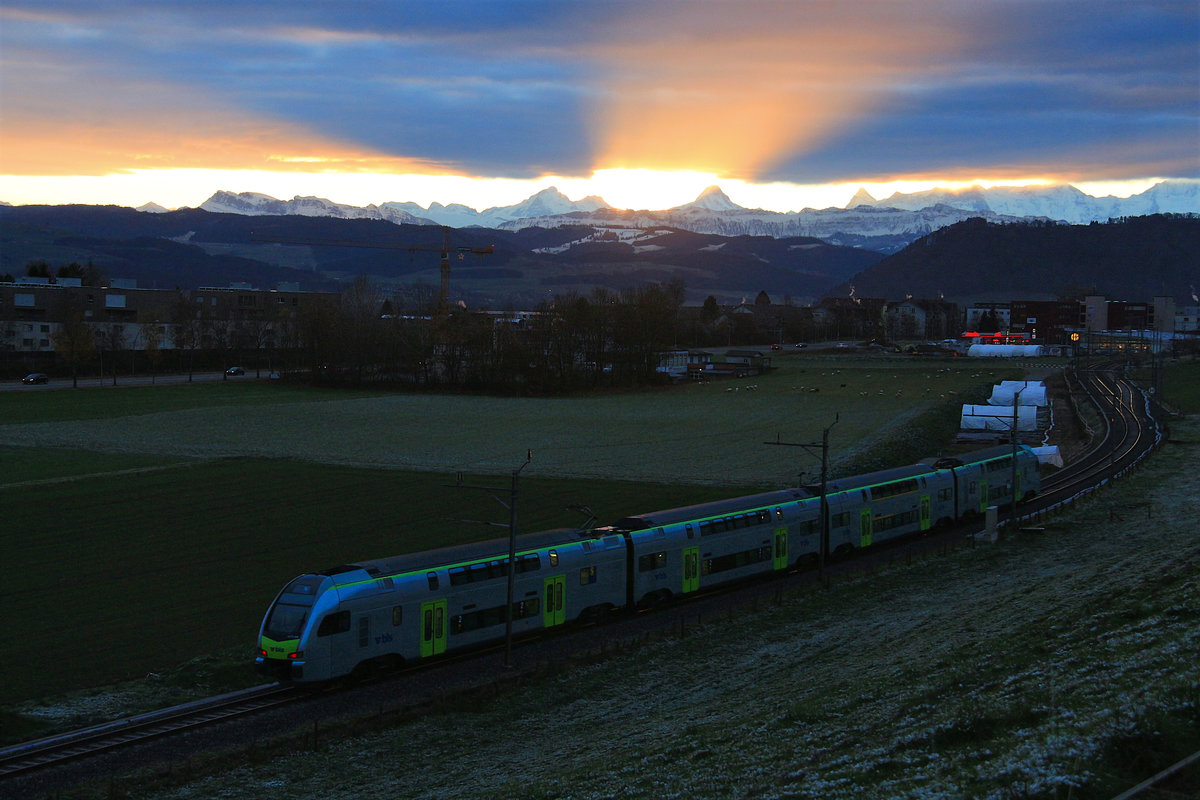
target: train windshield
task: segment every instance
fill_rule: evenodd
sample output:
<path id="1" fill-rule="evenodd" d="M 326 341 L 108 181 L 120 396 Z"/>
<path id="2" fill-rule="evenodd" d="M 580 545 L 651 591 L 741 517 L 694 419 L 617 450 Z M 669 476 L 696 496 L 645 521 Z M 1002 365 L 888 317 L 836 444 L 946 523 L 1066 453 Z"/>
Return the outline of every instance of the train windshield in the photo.
<path id="1" fill-rule="evenodd" d="M 278 641 L 299 638 L 310 611 L 311 606 L 301 606 L 280 602 L 273 607 L 264 626 L 263 635 L 274 640 Z"/>

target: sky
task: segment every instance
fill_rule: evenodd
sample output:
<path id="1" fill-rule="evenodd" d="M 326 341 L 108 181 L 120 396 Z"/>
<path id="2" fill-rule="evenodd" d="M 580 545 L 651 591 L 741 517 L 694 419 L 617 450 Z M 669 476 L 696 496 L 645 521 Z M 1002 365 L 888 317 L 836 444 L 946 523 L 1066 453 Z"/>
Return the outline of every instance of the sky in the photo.
<path id="1" fill-rule="evenodd" d="M 459 202 L 478 209 L 514 204 L 551 185 L 575 201 L 596 194 L 618 208 L 663 209 L 693 201 L 707 186 L 718 185 L 738 205 L 782 211 L 843 206 L 860 186 L 878 197 L 925 188 L 1070 183 L 1091 194 L 1127 196 L 1168 178 L 1200 178 L 1200 4 L 1193 0 L 432 0 L 383 1 L 0 0 L 0 202 L 197 206 L 218 190 L 321 197 L 347 204 Z"/>

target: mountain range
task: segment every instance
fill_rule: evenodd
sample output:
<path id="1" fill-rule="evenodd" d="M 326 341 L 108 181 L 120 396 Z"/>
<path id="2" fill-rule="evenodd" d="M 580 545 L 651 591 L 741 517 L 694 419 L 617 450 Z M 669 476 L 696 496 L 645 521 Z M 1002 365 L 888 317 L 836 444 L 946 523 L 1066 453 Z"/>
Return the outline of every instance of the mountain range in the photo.
<path id="1" fill-rule="evenodd" d="M 0 206 L 0 272 L 22 277 L 29 262 L 44 260 L 53 268 L 73 262 L 91 264 L 111 278 L 133 278 L 142 288 L 190 288 L 244 283 L 269 288 L 286 281 L 307 290 L 331 290 L 359 275 L 367 275 L 390 291 L 418 292 L 439 286 L 444 228 L 374 219 L 216 213 L 194 208 L 153 214 L 114 206 Z M 452 293 L 472 307 L 530 307 L 559 293 L 591 291 L 596 285 L 616 290 L 655 281 L 682 280 L 689 302 L 700 302 L 710 293 L 724 302 L 738 302 L 765 290 L 774 298 L 813 299 L 882 258 L 879 253 L 803 237 L 781 238 L 700 234 L 663 226 L 645 229 L 574 225 L 503 230 L 472 227 L 449 229 Z M 485 255 L 463 252 L 491 246 L 494 251 Z"/>
<path id="2" fill-rule="evenodd" d="M 766 291 L 772 299 L 803 302 L 827 296 L 942 297 L 956 301 L 1006 298 L 1049 299 L 1083 289 L 1121 299 L 1142 300 L 1166 293 L 1187 304 L 1200 284 L 1200 181 L 1169 181 L 1131 198 L 1089 198 L 1073 188 L 1005 190 L 988 189 L 897 195 L 878 201 L 860 190 L 849 208 L 782 213 L 741 208 L 714 186 L 688 204 L 658 212 L 617 210 L 595 197 L 575 202 L 550 188 L 517 205 L 478 212 L 455 205 L 409 210 L 398 202 L 360 208 L 305 196 L 284 202 L 262 194 L 217 192 L 201 209 L 133 209 L 114 206 L 0 206 L 0 274 L 22 276 L 30 262 L 91 264 L 111 278 L 133 278 L 147 288 L 189 288 L 247 283 L 268 288 L 284 282 L 306 289 L 333 290 L 358 275 L 367 275 L 390 291 L 428 296 L 439 285 L 443 235 L 451 237 L 451 293 L 471 307 L 530 307 L 557 294 L 601 287 L 620 289 L 652 281 L 681 280 L 692 303 L 714 295 L 721 303 L 735 303 Z M 444 227 L 433 215 L 464 214 L 476 223 Z M 1070 225 L 1057 220 L 1086 212 L 1106 221 Z M 486 246 L 495 247 L 488 256 L 465 253 Z"/>
<path id="3" fill-rule="evenodd" d="M 1163 213 L 1200 213 L 1200 180 L 1165 180 L 1131 198 L 1093 197 L 1070 185 L 983 188 L 976 186 L 963 190 L 936 189 L 910 194 L 898 193 L 879 201 L 860 188 L 845 208 L 807 209 L 787 213 L 739 207 L 718 186 L 709 187 L 691 203 L 660 211 L 616 209 L 595 195 L 574 202 L 552 186 L 517 204 L 478 211 L 461 204 L 420 206 L 411 202 L 389 202 L 361 207 L 335 203 L 323 198 L 298 196 L 286 201 L 256 193 L 217 192 L 199 207 L 216 213 L 323 216 L 347 219 L 380 219 L 399 224 L 443 225 L 458 228 L 474 226 L 512 230 L 534 227 L 578 226 L 645 228 L 667 226 L 693 232 L 730 236 L 815 237 L 828 242 L 886 253 L 898 252 L 914 240 L 971 217 L 1001 223 L 1032 219 L 1082 224 L 1116 218 Z"/>

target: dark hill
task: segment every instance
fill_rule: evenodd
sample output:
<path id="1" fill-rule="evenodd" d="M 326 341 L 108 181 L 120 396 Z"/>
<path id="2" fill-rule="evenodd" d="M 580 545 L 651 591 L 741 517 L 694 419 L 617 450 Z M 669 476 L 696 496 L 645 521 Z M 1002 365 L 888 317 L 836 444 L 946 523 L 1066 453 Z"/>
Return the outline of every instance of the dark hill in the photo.
<path id="1" fill-rule="evenodd" d="M 303 289 L 325 289 L 364 273 L 390 285 L 438 284 L 444 228 L 427 225 L 398 225 L 384 221 L 295 216 L 247 216 L 188 209 L 156 214 L 112 206 L 0 206 L 0 271 L 22 276 L 28 263 L 41 258 L 55 268 L 73 261 L 92 264 L 111 278 L 136 278 L 141 286 L 191 288 L 242 282 L 269 289 L 281 281 L 298 282 Z M 870 251 L 828 244 L 817 239 L 697 234 L 666 228 L 651 232 L 629 231 L 630 241 L 607 229 L 577 226 L 552 229 L 528 228 L 518 231 L 475 228 L 450 229 L 451 291 L 472 305 L 529 306 L 557 292 L 636 286 L 651 281 L 682 280 L 692 301 L 712 294 L 725 301 L 754 296 L 765 290 L 773 297 L 818 297 L 883 256 Z M 486 246 L 496 247 L 492 255 L 459 254 L 456 249 Z"/>
<path id="2" fill-rule="evenodd" d="M 834 291 L 843 297 L 853 289 L 855 296 L 897 299 L 907 296 L 955 300 L 1053 299 L 1082 292 L 1106 295 L 1113 299 L 1141 301 L 1157 296 L 1173 296 L 1177 302 L 1191 304 L 1195 288 L 1200 285 L 1200 218 L 1189 215 L 1153 215 L 1078 226 L 1050 223 L 996 224 L 973 218 L 939 230 L 869 267 Z"/>

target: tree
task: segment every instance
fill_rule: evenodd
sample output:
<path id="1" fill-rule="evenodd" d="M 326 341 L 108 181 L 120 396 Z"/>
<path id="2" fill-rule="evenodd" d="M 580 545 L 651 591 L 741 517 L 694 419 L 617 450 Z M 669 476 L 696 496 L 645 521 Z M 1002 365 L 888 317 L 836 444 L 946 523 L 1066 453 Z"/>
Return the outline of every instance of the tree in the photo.
<path id="1" fill-rule="evenodd" d="M 26 273 L 28 277 L 34 277 L 51 279 L 52 276 L 49 264 L 44 260 L 40 259 L 28 263 L 26 267 Z"/>
<path id="2" fill-rule="evenodd" d="M 714 296 L 710 295 L 704 301 L 700 314 L 700 320 L 707 325 L 715 321 L 720 315 L 720 309 Z"/>
<path id="3" fill-rule="evenodd" d="M 194 366 L 194 356 L 201 343 L 201 332 L 200 311 L 181 292 L 171 308 L 170 317 L 174 331 L 174 341 L 176 349 L 180 352 L 186 352 L 188 357 L 187 369 L 189 382 L 193 380 Z"/>
<path id="4" fill-rule="evenodd" d="M 142 339 L 144 355 L 151 371 L 152 383 L 156 381 L 157 369 L 162 357 L 162 345 L 165 334 L 157 311 L 152 311 L 141 316 L 140 335 Z"/>
<path id="5" fill-rule="evenodd" d="M 78 369 L 91 358 L 95 347 L 94 334 L 86 321 L 82 309 L 73 306 L 66 313 L 61 324 L 55 332 L 53 338 L 54 348 L 59 357 L 70 369 L 72 377 L 73 387 L 77 387 Z"/>

